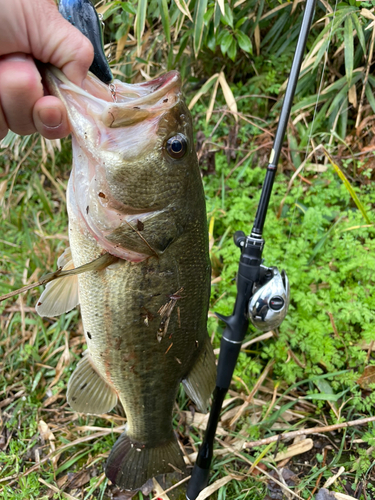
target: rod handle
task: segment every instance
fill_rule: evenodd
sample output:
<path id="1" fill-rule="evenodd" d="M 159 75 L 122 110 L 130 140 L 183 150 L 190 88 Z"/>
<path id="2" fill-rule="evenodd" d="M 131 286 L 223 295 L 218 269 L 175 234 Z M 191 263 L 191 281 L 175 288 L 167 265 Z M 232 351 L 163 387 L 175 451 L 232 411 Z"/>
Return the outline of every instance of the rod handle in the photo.
<path id="1" fill-rule="evenodd" d="M 203 489 L 208 485 L 210 470 L 209 468 L 206 469 L 201 467 L 196 463 L 195 463 L 192 474 L 192 478 L 194 475 L 194 481 L 190 480 L 187 489 L 186 496 L 187 500 L 195 500 Z"/>

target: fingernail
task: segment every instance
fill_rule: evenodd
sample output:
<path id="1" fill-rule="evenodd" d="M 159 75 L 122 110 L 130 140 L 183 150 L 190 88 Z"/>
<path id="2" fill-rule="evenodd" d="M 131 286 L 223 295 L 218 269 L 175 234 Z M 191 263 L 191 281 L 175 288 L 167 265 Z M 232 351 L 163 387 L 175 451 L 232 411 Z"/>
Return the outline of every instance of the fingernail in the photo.
<path id="1" fill-rule="evenodd" d="M 13 53 L 15 54 L 10 54 L 3 57 L 3 59 L 6 59 L 7 61 L 18 62 L 23 62 L 29 58 L 31 57 L 24 53 Z"/>
<path id="2" fill-rule="evenodd" d="M 60 110 L 60 109 L 52 107 L 48 108 L 44 108 L 42 109 L 38 112 L 38 116 L 43 125 L 49 128 L 55 128 L 59 127 L 62 123 L 62 114 Z"/>

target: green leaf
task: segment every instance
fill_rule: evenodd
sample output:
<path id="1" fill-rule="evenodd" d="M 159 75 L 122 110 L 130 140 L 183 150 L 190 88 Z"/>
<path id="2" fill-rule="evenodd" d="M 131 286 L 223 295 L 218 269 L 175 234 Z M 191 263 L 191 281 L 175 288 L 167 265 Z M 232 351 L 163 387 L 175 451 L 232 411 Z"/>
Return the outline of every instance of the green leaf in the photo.
<path id="1" fill-rule="evenodd" d="M 330 393 L 323 394 L 325 393 L 307 395 L 301 398 L 301 399 L 310 400 L 320 400 L 327 401 L 336 402 L 351 389 L 349 388 L 337 394 L 328 394 Z"/>
<path id="2" fill-rule="evenodd" d="M 147 0 L 139 0 L 138 5 L 136 19 L 135 24 L 135 28 L 138 46 L 142 45 L 141 44 L 143 33 L 144 33 L 146 17 L 147 7 Z"/>
<path id="3" fill-rule="evenodd" d="M 353 73 L 354 59 L 354 54 L 353 31 L 353 25 L 352 18 L 353 17 L 349 16 L 345 19 L 344 32 L 345 59 L 345 65 L 347 80 L 350 85 L 351 83 Z"/>
<path id="4" fill-rule="evenodd" d="M 232 35 L 229 31 L 225 31 L 221 39 L 220 47 L 223 54 L 224 55 L 225 55 L 229 48 L 233 40 L 233 36 Z"/>
<path id="5" fill-rule="evenodd" d="M 176 56 L 174 63 L 175 67 L 177 65 L 186 47 L 189 40 L 189 35 L 185 34 L 182 38 L 180 43 L 179 50 Z"/>
<path id="6" fill-rule="evenodd" d="M 204 16 L 204 24 L 207 26 L 212 17 L 214 13 L 214 9 L 213 7 L 208 9 Z"/>
<path id="7" fill-rule="evenodd" d="M 168 45 L 169 44 L 171 43 L 170 32 L 170 20 L 167 0 L 158 0 L 158 3 L 162 22 L 163 28 Z"/>
<path id="8" fill-rule="evenodd" d="M 121 2 L 117 1 L 116 1 L 111 4 L 108 4 L 108 7 L 102 15 L 103 15 L 103 20 L 105 20 L 113 14 L 117 12 Z"/>
<path id="9" fill-rule="evenodd" d="M 341 221 L 343 218 L 343 216 L 341 216 L 328 230 L 323 236 L 316 244 L 313 250 L 307 265 L 311 265 L 315 257 L 320 251 L 324 246 L 329 236 L 335 231 L 336 227 Z"/>
<path id="10" fill-rule="evenodd" d="M 356 13 L 351 13 L 351 17 L 355 28 L 357 32 L 357 35 L 362 48 L 363 52 L 366 53 L 366 44 L 362 26 L 360 22 Z"/>
<path id="11" fill-rule="evenodd" d="M 367 83 L 365 91 L 367 99 L 374 113 L 375 113 L 375 100 L 371 86 L 368 84 Z"/>
<path id="12" fill-rule="evenodd" d="M 221 17 L 221 10 L 218 2 L 215 2 L 215 6 L 214 21 L 214 29 L 216 30 L 220 23 Z"/>
<path id="13" fill-rule="evenodd" d="M 242 26 L 248 19 L 247 17 L 243 17 L 241 18 L 237 21 L 235 25 L 235 29 L 241 28 L 239 27 Z"/>
<path id="14" fill-rule="evenodd" d="M 124 11 L 129 13 L 130 14 L 136 15 L 137 11 L 136 10 L 132 4 L 128 2 L 121 2 L 121 7 L 123 10 Z"/>
<path id="15" fill-rule="evenodd" d="M 31 388 L 31 392 L 34 392 L 43 374 L 43 372 L 42 371 L 38 371 L 36 375 Z"/>
<path id="16" fill-rule="evenodd" d="M 52 209 L 50 205 L 50 202 L 46 195 L 46 192 L 40 181 L 40 180 L 39 176 L 35 175 L 33 179 L 34 181 L 34 186 L 39 196 L 39 198 L 45 210 L 51 218 L 53 217 L 53 213 Z"/>
<path id="17" fill-rule="evenodd" d="M 194 45 L 194 53 L 197 58 L 201 45 L 203 36 L 204 24 L 204 17 L 207 7 L 208 0 L 198 0 L 196 4 L 195 10 L 194 25 L 194 33 L 193 37 Z"/>
<path id="18" fill-rule="evenodd" d="M 232 41 L 227 51 L 228 55 L 232 61 L 234 61 L 236 56 L 237 50 L 237 44 L 236 40 L 232 37 Z"/>
<path id="19" fill-rule="evenodd" d="M 227 4 L 225 4 L 225 15 L 221 15 L 221 20 L 224 25 L 228 25 L 233 28 L 233 15 L 232 10 L 231 10 L 229 5 Z"/>
<path id="20" fill-rule="evenodd" d="M 241 49 L 248 53 L 252 54 L 252 43 L 249 37 L 241 31 L 239 30 L 234 32 L 237 39 L 239 45 Z"/>

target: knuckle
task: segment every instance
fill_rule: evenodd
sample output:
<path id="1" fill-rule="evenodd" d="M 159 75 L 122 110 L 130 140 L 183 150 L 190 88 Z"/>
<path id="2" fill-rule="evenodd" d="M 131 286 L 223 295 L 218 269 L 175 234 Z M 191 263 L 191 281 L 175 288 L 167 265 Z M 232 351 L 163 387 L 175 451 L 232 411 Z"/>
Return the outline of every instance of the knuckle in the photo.
<path id="1" fill-rule="evenodd" d="M 35 73 L 31 71 L 24 70 L 21 68 L 17 70 L 16 75 L 14 70 L 11 70 L 2 72 L 0 77 L 2 92 L 6 86 L 10 90 L 15 93 L 24 92 L 32 92 L 39 87 L 41 87 L 41 81 L 37 77 Z"/>

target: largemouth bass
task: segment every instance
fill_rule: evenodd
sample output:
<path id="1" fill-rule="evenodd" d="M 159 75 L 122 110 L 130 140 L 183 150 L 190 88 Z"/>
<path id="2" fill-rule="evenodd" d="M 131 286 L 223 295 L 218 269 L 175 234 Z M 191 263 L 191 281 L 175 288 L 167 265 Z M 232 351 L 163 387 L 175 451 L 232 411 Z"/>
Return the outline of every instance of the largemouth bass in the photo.
<path id="1" fill-rule="evenodd" d="M 91 74 L 87 79 L 83 90 L 69 82 L 61 72 L 52 68 L 48 73 L 48 86 L 66 103 L 73 136 L 73 168 L 68 187 L 68 204 L 70 248 L 59 259 L 59 265 L 65 269 L 81 266 L 108 252 L 112 257 L 94 270 L 70 278 L 60 279 L 48 285 L 36 307 L 42 316 L 60 314 L 80 304 L 87 349 L 69 381 L 67 397 L 72 408 L 79 412 L 98 414 L 110 411 L 119 398 L 126 412 L 127 428 L 114 445 L 106 465 L 106 475 L 121 488 L 132 490 L 139 488 L 151 477 L 185 467 L 172 426 L 173 408 L 180 382 L 202 412 L 206 410 L 211 392 L 215 385 L 215 360 L 206 327 L 210 285 L 210 267 L 204 195 L 193 142 L 191 117 L 182 97 L 179 73 L 171 72 L 149 82 L 132 85 L 118 81 L 110 88 Z"/>

